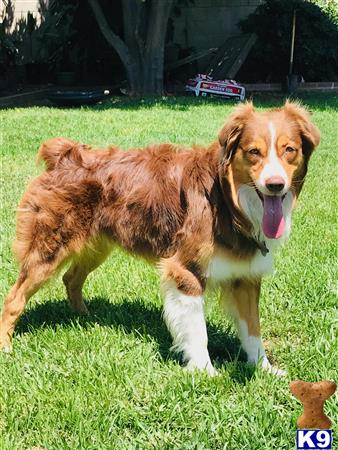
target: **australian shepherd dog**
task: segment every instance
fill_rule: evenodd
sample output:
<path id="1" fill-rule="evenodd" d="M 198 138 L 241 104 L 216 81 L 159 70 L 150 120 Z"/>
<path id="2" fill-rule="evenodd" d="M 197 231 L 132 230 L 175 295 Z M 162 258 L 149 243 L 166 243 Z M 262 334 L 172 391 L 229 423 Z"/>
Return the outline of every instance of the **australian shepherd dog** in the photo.
<path id="1" fill-rule="evenodd" d="M 303 185 L 312 151 L 319 144 L 320 134 L 306 110 L 298 104 L 287 101 L 283 107 L 265 112 L 256 112 L 252 103 L 241 104 L 232 113 L 219 133 L 217 141 L 208 146 L 198 146 L 188 149 L 169 144 L 152 145 L 145 148 L 122 151 L 115 146 L 101 151 L 64 138 L 51 139 L 42 144 L 37 157 L 45 162 L 46 171 L 31 182 L 17 210 L 17 228 L 14 250 L 20 265 L 19 276 L 4 302 L 0 324 L 0 346 L 10 352 L 14 328 L 29 298 L 59 269 L 69 264 L 63 278 L 71 306 L 81 314 L 88 313 L 82 295 L 82 287 L 88 275 L 106 259 L 115 246 L 120 246 L 157 264 L 160 270 L 164 307 L 163 317 L 173 338 L 173 348 L 182 353 L 187 369 L 204 369 L 212 376 L 215 372 L 207 348 L 208 341 L 203 296 L 208 283 L 219 285 L 221 306 L 235 319 L 241 343 L 250 363 L 260 363 L 262 367 L 274 373 L 282 373 L 270 365 L 262 344 L 259 313 L 259 299 L 262 276 L 272 271 L 273 256 L 278 246 L 290 235 L 291 213 Z"/>

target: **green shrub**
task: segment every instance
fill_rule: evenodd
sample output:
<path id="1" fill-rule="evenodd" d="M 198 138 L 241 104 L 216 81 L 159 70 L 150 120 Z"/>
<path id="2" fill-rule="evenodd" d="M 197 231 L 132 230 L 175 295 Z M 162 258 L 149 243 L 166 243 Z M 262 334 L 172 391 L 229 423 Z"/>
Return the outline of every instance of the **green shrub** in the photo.
<path id="1" fill-rule="evenodd" d="M 280 81 L 284 80 L 289 70 L 289 66 L 293 12 L 296 8 L 297 14 L 293 73 L 302 75 L 306 81 L 338 80 L 338 7 L 335 0 L 313 2 L 294 0 L 267 0 L 261 5 L 247 19 L 238 23 L 243 32 L 256 32 L 258 39 L 247 60 L 238 75 L 238 79 L 242 81 Z"/>
<path id="2" fill-rule="evenodd" d="M 338 26 L 338 9 L 337 0 L 309 0 L 313 3 L 317 5 L 323 10 L 325 14 L 329 16 L 329 17 L 336 26 Z"/>

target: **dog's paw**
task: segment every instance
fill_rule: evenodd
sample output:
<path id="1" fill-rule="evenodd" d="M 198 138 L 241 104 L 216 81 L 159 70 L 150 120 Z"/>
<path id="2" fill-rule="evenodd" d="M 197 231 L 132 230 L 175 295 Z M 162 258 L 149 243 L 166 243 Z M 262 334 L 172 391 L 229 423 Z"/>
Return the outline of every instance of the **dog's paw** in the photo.
<path id="1" fill-rule="evenodd" d="M 74 311 L 78 314 L 82 316 L 89 316 L 89 311 L 85 303 L 83 303 L 81 304 L 76 306 L 76 308 L 74 308 Z"/>
<path id="2" fill-rule="evenodd" d="M 268 357 L 264 357 L 261 362 L 260 364 L 263 370 L 267 371 L 267 372 L 279 377 L 283 377 L 287 376 L 287 371 L 275 367 L 271 365 L 271 364 L 267 358 Z"/>
<path id="3" fill-rule="evenodd" d="M 202 362 L 198 362 L 191 360 L 190 360 L 185 367 L 185 371 L 186 370 L 190 372 L 195 371 L 204 371 L 209 375 L 207 376 L 214 377 L 218 375 L 218 371 L 214 368 L 210 361 Z"/>
<path id="4" fill-rule="evenodd" d="M 7 353 L 8 354 L 12 353 L 13 350 L 12 345 L 8 345 L 1 348 L 1 349 L 3 353 Z"/>
<path id="5" fill-rule="evenodd" d="M 211 366 L 208 366 L 206 370 L 207 370 L 207 374 L 211 377 L 215 377 L 219 375 L 218 371 L 214 368 L 212 364 L 209 365 Z"/>
<path id="6" fill-rule="evenodd" d="M 0 351 L 2 351 L 4 353 L 11 353 L 12 351 L 12 345 L 10 341 L 10 339 L 6 338 L 0 338 Z"/>
<path id="7" fill-rule="evenodd" d="M 81 316 L 87 316 L 89 315 L 89 311 L 86 305 L 83 301 L 81 302 L 74 302 L 76 301 L 69 300 L 70 305 L 73 311 L 77 314 Z"/>

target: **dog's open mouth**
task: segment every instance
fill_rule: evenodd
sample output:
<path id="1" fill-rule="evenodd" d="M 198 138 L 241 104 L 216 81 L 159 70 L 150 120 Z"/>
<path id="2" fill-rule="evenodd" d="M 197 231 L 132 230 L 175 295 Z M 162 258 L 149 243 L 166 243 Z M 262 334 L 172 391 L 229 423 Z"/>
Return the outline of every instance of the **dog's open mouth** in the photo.
<path id="1" fill-rule="evenodd" d="M 267 238 L 272 239 L 277 239 L 281 237 L 284 233 L 285 229 L 285 219 L 284 219 L 282 203 L 285 198 L 286 194 L 282 196 L 274 195 L 267 195 L 263 194 L 255 187 L 257 194 L 262 201 L 264 213 L 263 212 L 262 228 L 264 233 Z"/>

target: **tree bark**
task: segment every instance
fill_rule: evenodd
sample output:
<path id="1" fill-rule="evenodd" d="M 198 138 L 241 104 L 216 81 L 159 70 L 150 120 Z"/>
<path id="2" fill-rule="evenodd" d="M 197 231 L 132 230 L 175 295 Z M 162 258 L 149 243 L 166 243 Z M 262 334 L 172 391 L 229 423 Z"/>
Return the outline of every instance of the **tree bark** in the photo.
<path id="1" fill-rule="evenodd" d="M 147 49 L 147 63 L 148 73 L 147 82 L 148 84 L 147 89 L 153 89 L 157 94 L 161 94 L 163 90 L 163 76 L 164 56 L 164 52 L 166 32 L 167 25 L 173 1 L 171 0 L 163 0 L 158 2 L 153 2 L 151 6 L 150 22 L 148 30 L 146 47 Z"/>
<path id="2" fill-rule="evenodd" d="M 143 49 L 144 43 L 142 40 L 140 32 L 141 23 L 144 13 L 144 9 L 145 3 L 138 0 L 124 0 L 122 4 L 123 13 L 124 35 L 124 39 L 134 62 L 134 70 L 137 75 L 137 79 L 131 87 L 131 95 L 138 92 L 142 93 L 142 79 Z"/>
<path id="3" fill-rule="evenodd" d="M 127 77 L 130 87 L 130 95 L 143 95 L 154 94 L 159 95 L 163 94 L 163 81 L 164 51 L 166 31 L 168 21 L 173 2 L 173 0 L 151 0 L 149 12 L 147 11 L 145 1 L 139 0 L 122 0 L 124 28 L 125 32 L 124 41 L 111 30 L 101 8 L 98 0 L 88 0 L 100 29 L 107 41 L 117 52 L 125 68 Z"/>
<path id="4" fill-rule="evenodd" d="M 87 0 L 93 12 L 99 27 L 103 35 L 107 41 L 115 50 L 118 54 L 125 68 L 128 81 L 130 85 L 134 85 L 136 81 L 137 70 L 135 70 L 135 63 L 132 58 L 130 54 L 129 50 L 127 46 L 118 35 L 113 32 L 108 24 L 101 8 L 99 4 L 98 0 Z"/>

